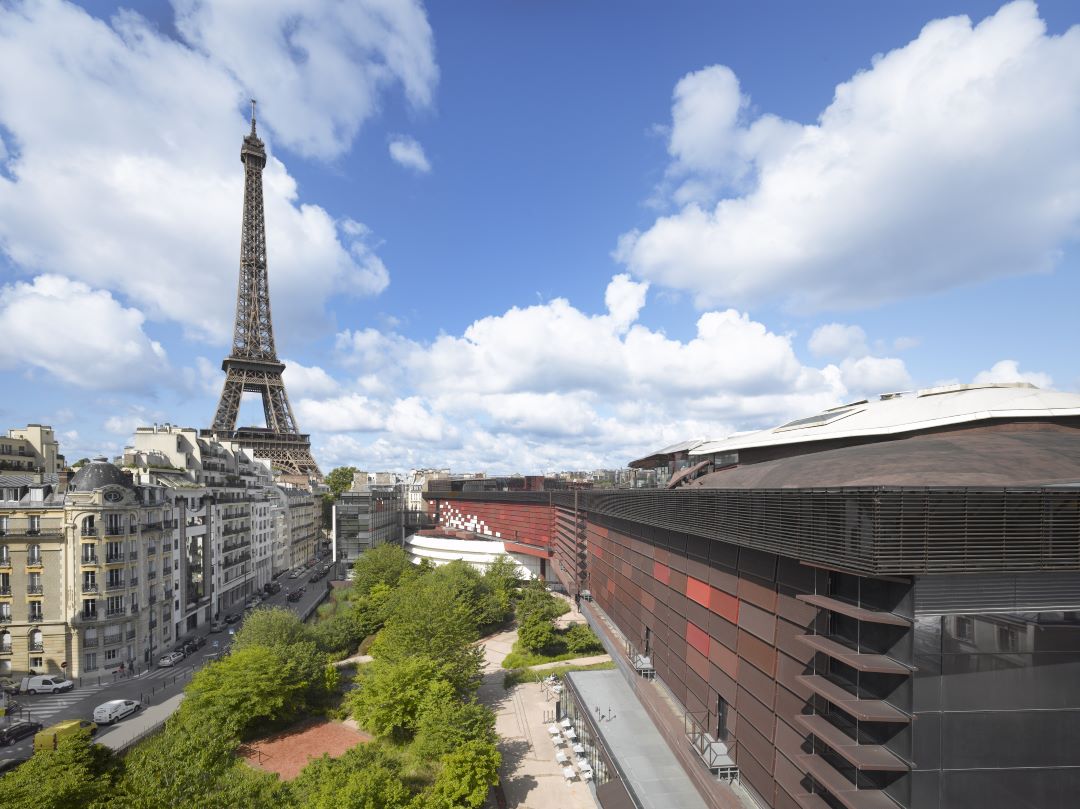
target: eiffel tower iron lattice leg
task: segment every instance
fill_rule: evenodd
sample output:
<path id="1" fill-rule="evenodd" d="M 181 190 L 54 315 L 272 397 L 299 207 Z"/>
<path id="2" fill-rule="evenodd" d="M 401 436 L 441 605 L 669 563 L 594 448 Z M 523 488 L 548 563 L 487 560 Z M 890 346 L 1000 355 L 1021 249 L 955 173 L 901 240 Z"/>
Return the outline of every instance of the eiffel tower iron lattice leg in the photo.
<path id="1" fill-rule="evenodd" d="M 255 456 L 292 475 L 323 477 L 310 451 L 309 437 L 300 432 L 290 405 L 282 377 L 285 366 L 277 357 L 273 333 L 269 293 L 262 185 L 262 173 L 266 160 L 264 145 L 256 133 L 255 104 L 252 100 L 251 132 L 244 138 L 241 153 L 245 176 L 240 268 L 232 351 L 222 364 L 226 378 L 211 429 L 202 432 L 224 440 L 230 440 L 252 450 Z M 261 394 L 266 427 L 236 427 L 240 405 L 245 391 Z"/>

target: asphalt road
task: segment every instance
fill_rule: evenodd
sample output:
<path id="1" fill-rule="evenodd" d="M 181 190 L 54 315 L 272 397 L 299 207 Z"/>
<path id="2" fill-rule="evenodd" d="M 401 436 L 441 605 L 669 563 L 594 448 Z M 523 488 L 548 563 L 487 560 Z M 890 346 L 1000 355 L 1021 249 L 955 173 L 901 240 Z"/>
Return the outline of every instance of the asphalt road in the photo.
<path id="1" fill-rule="evenodd" d="M 19 695 L 12 697 L 24 710 L 20 713 L 0 720 L 0 726 L 23 719 L 42 723 L 46 727 L 63 720 L 74 719 L 92 720 L 95 707 L 111 699 L 132 699 L 141 701 L 145 705 L 155 705 L 181 692 L 196 671 L 230 646 L 234 632 L 241 626 L 241 621 L 219 633 L 208 633 L 207 629 L 199 630 L 206 638 L 206 644 L 193 654 L 171 667 L 155 667 L 147 671 L 121 679 L 113 679 L 113 675 L 85 678 L 71 691 L 58 694 Z M 281 592 L 263 599 L 263 605 L 285 607 L 302 616 L 327 593 L 328 579 L 324 578 L 315 583 L 307 582 L 311 572 L 310 566 L 300 578 L 290 580 L 286 574 L 276 579 L 282 586 Z M 12 758 L 25 759 L 33 752 L 33 736 L 29 736 L 12 745 L 0 748 L 0 759 Z M 298 602 L 286 602 L 286 591 L 295 589 L 303 585 L 307 590 Z M 174 647 L 161 650 L 162 654 Z"/>

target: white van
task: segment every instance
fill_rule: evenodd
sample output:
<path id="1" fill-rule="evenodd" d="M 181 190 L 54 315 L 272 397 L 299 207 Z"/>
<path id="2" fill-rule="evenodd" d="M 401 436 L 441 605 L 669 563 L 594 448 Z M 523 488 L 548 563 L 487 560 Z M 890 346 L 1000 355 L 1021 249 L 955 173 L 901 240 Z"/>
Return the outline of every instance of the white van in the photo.
<path id="1" fill-rule="evenodd" d="M 25 693 L 32 695 L 42 692 L 55 694 L 64 691 L 71 690 L 74 686 L 73 682 L 58 675 L 37 675 L 22 678 L 20 690 Z"/>
<path id="2" fill-rule="evenodd" d="M 142 706 L 138 701 L 117 699 L 109 701 L 98 706 L 94 709 L 93 716 L 94 721 L 100 725 L 111 724 L 139 710 Z"/>

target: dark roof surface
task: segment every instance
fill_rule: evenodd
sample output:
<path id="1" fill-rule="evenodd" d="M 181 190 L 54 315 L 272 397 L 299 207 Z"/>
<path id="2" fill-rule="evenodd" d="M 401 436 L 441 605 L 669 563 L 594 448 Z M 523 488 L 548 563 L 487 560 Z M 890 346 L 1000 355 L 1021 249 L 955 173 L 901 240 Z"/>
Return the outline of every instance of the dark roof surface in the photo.
<path id="1" fill-rule="evenodd" d="M 1080 428 L 1050 423 L 1018 422 L 1000 425 L 951 430 L 834 449 L 753 464 L 743 465 L 707 474 L 687 484 L 686 488 L 807 488 L 853 486 L 1031 486 L 1080 482 Z"/>
<path id="2" fill-rule="evenodd" d="M 102 458 L 97 458 L 85 464 L 74 474 L 69 484 L 69 491 L 90 491 L 110 485 L 118 485 L 130 489 L 134 488 L 131 477 L 125 474 L 113 464 Z"/>

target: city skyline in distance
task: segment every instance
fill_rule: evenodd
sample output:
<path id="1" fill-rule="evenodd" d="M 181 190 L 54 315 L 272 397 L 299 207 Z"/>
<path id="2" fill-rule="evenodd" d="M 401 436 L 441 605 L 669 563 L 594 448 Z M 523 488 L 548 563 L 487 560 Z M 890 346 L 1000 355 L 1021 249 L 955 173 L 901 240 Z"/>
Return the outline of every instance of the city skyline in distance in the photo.
<path id="1" fill-rule="evenodd" d="M 1077 373 L 1066 357 L 1075 284 L 1077 204 L 1067 185 L 1080 159 L 1068 99 L 1080 91 L 1075 10 L 1062 3 L 971 3 L 962 5 L 971 20 L 942 17 L 933 3 L 863 15 L 777 6 L 773 13 L 682 8 L 657 20 L 635 9 L 617 27 L 597 12 L 579 12 L 569 27 L 554 14 L 489 7 L 470 21 L 405 2 L 389 19 L 368 63 L 347 46 L 368 36 L 364 15 L 342 20 L 318 3 L 304 7 L 308 37 L 331 59 L 298 63 L 273 38 L 283 19 L 237 37 L 237 21 L 154 3 L 142 19 L 96 3 L 86 11 L 63 3 L 0 13 L 0 361 L 6 423 L 51 422 L 69 459 L 120 450 L 140 423 L 208 426 L 223 377 L 216 368 L 232 327 L 242 171 L 234 155 L 249 95 L 257 95 L 267 134 L 267 228 L 279 350 L 298 417 L 323 468 L 351 463 L 367 469 L 427 466 L 533 472 L 618 466 L 666 443 L 770 425 L 868 394 L 951 381 L 1023 379 L 1065 390 L 1077 389 Z M 274 87 L 270 67 L 291 78 Z"/>

